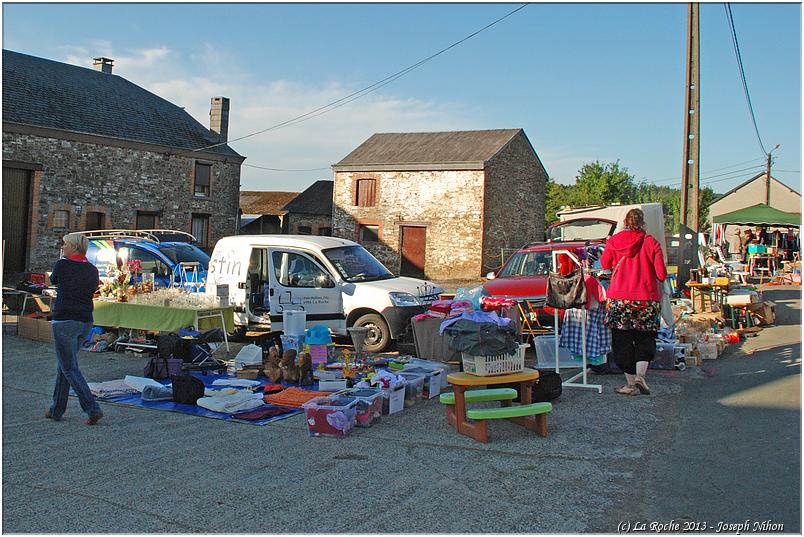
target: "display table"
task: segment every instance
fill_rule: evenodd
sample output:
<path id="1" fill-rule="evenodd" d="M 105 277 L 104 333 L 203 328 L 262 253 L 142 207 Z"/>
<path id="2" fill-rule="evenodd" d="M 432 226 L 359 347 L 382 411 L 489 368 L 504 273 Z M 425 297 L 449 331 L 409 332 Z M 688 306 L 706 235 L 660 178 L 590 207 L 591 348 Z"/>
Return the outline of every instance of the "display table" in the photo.
<path id="1" fill-rule="evenodd" d="M 195 309 L 145 305 L 121 302 L 94 300 L 94 326 L 117 327 L 158 332 L 172 332 L 176 333 L 183 328 L 192 327 L 198 331 L 221 328 L 228 348 L 228 339 L 225 333 L 233 331 L 234 325 L 233 318 L 234 306 L 214 308 Z"/>
<path id="2" fill-rule="evenodd" d="M 503 375 L 487 376 L 479 376 L 461 372 L 449 374 L 446 381 L 454 387 L 455 401 L 455 423 L 450 423 L 458 432 L 481 442 L 487 442 L 487 429 L 485 420 L 474 422 L 468 421 L 466 415 L 466 405 L 464 393 L 467 389 L 494 385 L 518 383 L 519 387 L 518 391 L 521 405 L 531 405 L 532 386 L 539 377 L 539 371 L 532 369 L 526 368 L 521 372 Z M 542 436 L 547 436 L 547 417 L 545 413 L 532 416 L 506 418 Z"/>
<path id="3" fill-rule="evenodd" d="M 693 304 L 693 308 L 694 312 L 699 313 L 711 311 L 711 304 L 717 304 L 722 306 L 723 302 L 723 298 L 729 289 L 730 284 L 719 285 L 712 283 L 701 283 L 689 281 L 686 284 L 690 291 L 690 297 Z M 709 296 L 710 307 L 708 311 L 706 307 L 706 297 Z M 696 310 L 697 300 L 700 296 L 700 309 Z"/>

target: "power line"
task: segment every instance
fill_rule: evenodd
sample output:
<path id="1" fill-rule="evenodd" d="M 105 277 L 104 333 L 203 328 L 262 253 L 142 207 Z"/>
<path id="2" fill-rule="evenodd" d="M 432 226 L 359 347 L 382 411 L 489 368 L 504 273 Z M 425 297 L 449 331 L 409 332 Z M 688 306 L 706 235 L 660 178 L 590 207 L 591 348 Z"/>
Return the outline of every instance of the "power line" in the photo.
<path id="1" fill-rule="evenodd" d="M 734 170 L 720 174 L 718 174 L 699 178 L 702 180 L 710 179 L 727 175 L 736 174 L 738 176 L 747 171 L 759 171 L 760 169 L 764 169 L 764 165 L 758 164 L 750 167 L 737 170 Z M 658 186 L 669 186 L 669 183 L 662 184 L 658 184 L 654 182 Z"/>
<path id="2" fill-rule="evenodd" d="M 241 140 L 284 127 L 303 122 L 333 110 L 362 97 L 392 82 L 433 59 L 493 26 L 524 8 L 529 4 L 524 4 L 519 7 L 456 42 L 437 52 L 387 77 L 333 102 L 301 115 L 259 131 L 230 140 L 196 149 L 193 151 L 201 151 Z"/>
<path id="3" fill-rule="evenodd" d="M 764 162 L 764 159 L 759 159 L 755 158 L 743 162 L 737 163 L 731 165 L 713 169 L 701 172 L 703 174 L 724 170 L 747 164 L 752 162 L 756 162 L 759 160 Z M 652 183 L 657 184 L 667 182 L 673 182 L 682 180 L 680 176 L 674 176 L 676 177 L 671 177 L 659 179 L 652 181 Z"/>
<path id="4" fill-rule="evenodd" d="M 801 173 L 801 171 L 799 170 L 782 170 L 777 168 L 773 170 L 777 172 L 796 173 Z"/>
<path id="5" fill-rule="evenodd" d="M 318 168 L 308 169 L 283 169 L 267 167 L 243 163 L 242 166 L 245 166 L 258 169 L 271 171 L 284 172 L 307 172 L 316 171 L 329 170 L 329 167 Z"/>
<path id="6" fill-rule="evenodd" d="M 726 2 L 724 5 L 728 18 L 734 48 L 746 101 L 748 106 L 751 118 L 757 139 L 764 156 L 769 155 L 762 142 L 759 132 L 753 107 L 751 101 L 743 64 L 741 56 L 730 4 Z"/>

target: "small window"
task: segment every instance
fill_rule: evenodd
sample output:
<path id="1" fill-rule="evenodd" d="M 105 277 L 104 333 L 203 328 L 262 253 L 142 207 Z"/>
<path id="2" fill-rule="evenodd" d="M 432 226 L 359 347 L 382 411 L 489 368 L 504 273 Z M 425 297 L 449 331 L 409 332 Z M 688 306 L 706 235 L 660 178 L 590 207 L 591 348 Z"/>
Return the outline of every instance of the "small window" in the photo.
<path id="1" fill-rule="evenodd" d="M 56 210 L 53 212 L 52 227 L 55 228 L 69 228 L 69 222 L 70 212 L 67 210 Z"/>
<path id="2" fill-rule="evenodd" d="M 288 287 L 313 287 L 317 288 L 326 287 L 335 287 L 329 275 L 304 255 L 290 252 L 274 251 L 272 256 L 276 281 L 281 285 Z"/>
<path id="3" fill-rule="evenodd" d="M 368 207 L 376 205 L 376 179 L 359 179 L 357 182 L 356 201 L 355 205 Z"/>
<path id="4" fill-rule="evenodd" d="M 135 225 L 135 229 L 154 229 L 158 228 L 158 213 L 150 211 L 137 211 Z"/>
<path id="5" fill-rule="evenodd" d="M 211 173 L 212 167 L 210 164 L 198 163 L 195 164 L 194 185 L 194 195 L 197 197 L 209 197 L 210 193 Z"/>
<path id="6" fill-rule="evenodd" d="M 318 230 L 318 235 L 321 236 L 331 236 L 332 234 L 332 228 L 330 227 L 319 227 Z"/>
<path id="7" fill-rule="evenodd" d="M 101 212 L 97 212 L 89 211 L 86 216 L 86 230 L 100 230 L 105 228 L 105 214 Z"/>
<path id="8" fill-rule="evenodd" d="M 311 226 L 298 226 L 297 229 L 297 233 L 303 235 L 310 235 L 312 234 L 312 230 Z"/>
<path id="9" fill-rule="evenodd" d="M 379 242 L 379 225 L 362 225 L 362 223 L 359 227 L 359 238 L 361 243 L 372 242 Z"/>
<path id="10" fill-rule="evenodd" d="M 209 244 L 209 215 L 204 215 L 192 214 L 192 223 L 191 232 L 198 242 L 198 246 L 201 248 L 206 248 Z"/>

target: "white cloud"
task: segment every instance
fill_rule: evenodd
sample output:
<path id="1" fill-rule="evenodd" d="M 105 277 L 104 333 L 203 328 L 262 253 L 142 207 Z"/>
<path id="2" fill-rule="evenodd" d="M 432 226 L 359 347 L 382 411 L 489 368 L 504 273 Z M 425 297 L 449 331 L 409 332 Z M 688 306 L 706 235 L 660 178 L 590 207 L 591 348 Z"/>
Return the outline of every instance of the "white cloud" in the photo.
<path id="1" fill-rule="evenodd" d="M 260 80 L 240 64 L 234 54 L 208 43 L 189 55 L 161 46 L 116 52 L 110 42 L 94 41 L 85 45 L 63 47 L 66 62 L 87 67 L 93 57 L 103 55 L 115 59 L 115 73 L 183 108 L 204 126 L 208 126 L 210 97 L 225 96 L 231 99 L 229 130 L 230 140 L 265 129 L 317 109 L 361 89 L 346 82 L 330 81 L 306 84 L 291 80 Z M 340 160 L 375 132 L 405 132 L 476 129 L 494 122 L 482 110 L 457 102 L 415 99 L 394 94 L 393 84 L 364 97 L 306 121 L 231 143 L 232 147 L 247 158 L 247 164 L 284 169 L 326 168 Z M 241 183 L 244 189 L 263 190 L 302 190 L 316 180 L 331 177 L 330 169 L 307 172 L 273 172 L 243 167 Z M 550 175 L 562 182 L 572 182 L 581 164 L 593 159 L 574 155 L 569 147 L 538 147 L 533 143 Z"/>

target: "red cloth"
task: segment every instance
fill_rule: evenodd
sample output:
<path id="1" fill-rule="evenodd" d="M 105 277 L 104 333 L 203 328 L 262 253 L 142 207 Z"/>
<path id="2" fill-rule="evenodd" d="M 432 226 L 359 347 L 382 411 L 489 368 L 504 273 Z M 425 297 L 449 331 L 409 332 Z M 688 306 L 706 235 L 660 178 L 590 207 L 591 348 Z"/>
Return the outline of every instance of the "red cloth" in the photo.
<path id="1" fill-rule="evenodd" d="M 616 269 L 607 292 L 608 298 L 626 300 L 661 300 L 661 294 L 657 279 L 662 281 L 668 276 L 660 244 L 653 237 L 643 232 L 639 232 L 626 229 L 612 236 L 607 242 L 601 261 L 601 266 L 605 269 Z"/>
<path id="2" fill-rule="evenodd" d="M 566 276 L 577 270 L 577 266 L 567 254 L 563 253 L 559 253 L 557 256 L 557 260 L 559 264 L 559 271 L 562 276 Z"/>
<path id="3" fill-rule="evenodd" d="M 83 262 L 88 262 L 88 261 L 85 255 L 81 254 L 76 254 L 68 256 L 66 258 L 72 261 Z"/>
<path id="4" fill-rule="evenodd" d="M 585 283 L 587 296 L 586 309 L 591 309 L 593 305 L 593 298 L 599 304 L 603 304 L 606 299 L 606 291 L 598 280 L 592 276 L 586 275 L 584 283 Z"/>

